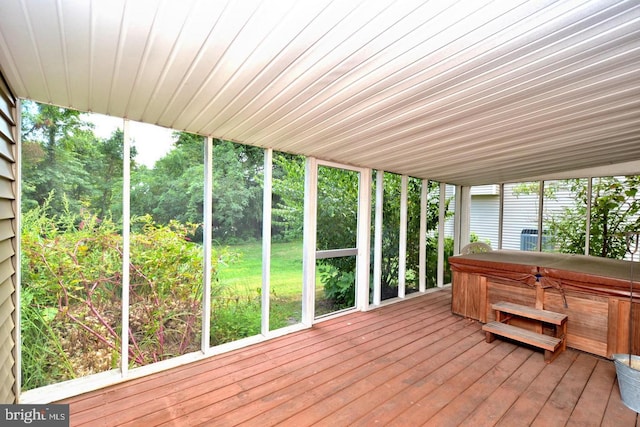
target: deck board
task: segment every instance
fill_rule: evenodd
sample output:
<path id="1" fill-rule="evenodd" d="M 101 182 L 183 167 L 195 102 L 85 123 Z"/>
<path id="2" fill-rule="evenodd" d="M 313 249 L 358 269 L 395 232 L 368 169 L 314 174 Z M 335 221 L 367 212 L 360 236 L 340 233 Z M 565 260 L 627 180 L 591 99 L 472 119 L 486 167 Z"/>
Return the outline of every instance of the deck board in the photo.
<path id="1" fill-rule="evenodd" d="M 546 364 L 542 358 L 538 357 L 537 353 L 530 351 L 528 359 L 524 361 L 512 375 L 490 393 L 488 393 L 486 399 L 480 403 L 468 417 L 459 424 L 462 426 L 474 427 L 481 425 L 492 425 L 500 420 L 518 398 L 531 384 L 544 368 Z"/>
<path id="2" fill-rule="evenodd" d="M 616 380 L 607 404 L 607 407 L 604 415 L 602 419 L 602 426 L 605 427 L 630 426 L 640 426 L 640 420 L 637 414 L 626 407 L 623 403 L 620 396 L 619 387 Z M 606 395 L 602 397 L 606 399 Z"/>
<path id="3" fill-rule="evenodd" d="M 498 339 L 490 344 L 485 342 L 480 323 L 451 314 L 451 292 L 445 289 L 366 312 L 352 313 L 316 324 L 313 328 L 65 400 L 70 406 L 71 426 L 160 425 L 332 426 L 353 425 L 475 425 L 636 425 L 638 415 L 624 406 L 620 400 L 613 362 L 573 350 L 566 351 L 550 364 L 544 364 L 542 351 Z"/>
<path id="4" fill-rule="evenodd" d="M 564 426 L 567 422 L 583 391 L 597 363 L 597 359 L 583 353 L 578 355 L 575 361 L 567 371 L 543 407 L 532 426 L 539 427 L 556 426 Z"/>
<path id="5" fill-rule="evenodd" d="M 505 381 L 531 356 L 531 351 L 522 347 L 514 350 L 476 381 L 467 388 L 461 393 L 453 396 L 449 403 L 438 412 L 430 419 L 430 423 L 440 426 L 458 426 L 480 405 Z"/>
<path id="6" fill-rule="evenodd" d="M 615 367 L 610 362 L 602 360 L 598 360 L 595 368 L 586 386 L 581 394 L 580 398 L 573 411 L 566 426 L 584 427 L 589 426 L 598 426 L 602 424 L 602 418 L 604 415 L 607 405 L 609 399 L 603 399 L 603 395 L 608 397 L 613 387 L 618 387 L 615 383 Z"/>
<path id="7" fill-rule="evenodd" d="M 261 424 L 266 425 L 276 425 L 284 421 L 287 413 L 297 413 L 287 421 L 296 424 L 298 419 L 308 423 L 311 420 L 317 421 L 323 418 L 331 407 L 339 408 L 359 396 L 369 393 L 375 384 L 383 382 L 392 375 L 410 369 L 400 362 L 416 354 L 429 352 L 437 341 L 450 335 L 454 331 L 462 328 L 460 320 L 456 319 L 451 323 L 445 318 L 419 332 L 407 336 L 408 341 L 399 340 L 391 351 L 384 354 L 373 352 L 366 354 L 362 354 L 352 360 L 341 363 L 342 371 L 338 376 L 333 375 L 322 378 L 323 373 L 319 373 L 311 379 L 315 385 L 313 392 L 305 394 L 308 385 L 299 382 L 292 393 L 286 392 L 291 397 L 286 403 L 273 407 L 259 413 Z M 228 414 L 234 418 L 236 414 Z"/>
<path id="8" fill-rule="evenodd" d="M 534 422 L 545 403 L 560 381 L 579 354 L 571 350 L 567 350 L 543 369 L 531 384 L 527 387 L 496 425 L 503 427 L 508 427 L 516 425 L 529 425 Z"/>
<path id="9" fill-rule="evenodd" d="M 481 341 L 474 329 L 465 327 L 438 341 L 423 352 L 413 355 L 387 367 L 380 374 L 366 379 L 367 388 L 365 393 L 355 396 L 351 394 L 352 388 L 360 384 L 351 385 L 345 390 L 349 400 L 342 408 L 335 408 L 335 412 L 322 412 L 323 403 L 317 403 L 314 409 L 322 415 L 321 425 L 343 425 L 349 423 L 366 424 L 373 420 L 378 420 L 380 413 L 389 414 L 399 410 L 400 406 L 395 404 L 395 398 L 399 395 L 405 395 L 404 403 L 409 403 L 408 390 L 431 373 L 445 365 L 450 359 L 452 355 L 462 353 L 476 345 Z M 290 419 L 297 422 L 300 417 L 294 416 Z M 334 400 L 340 399 L 337 395 Z"/>
<path id="10" fill-rule="evenodd" d="M 491 348 L 480 357 L 459 371 L 453 376 L 443 383 L 436 383 L 437 387 L 419 400 L 411 407 L 395 417 L 389 424 L 395 426 L 410 426 L 421 425 L 425 419 L 430 420 L 441 410 L 455 399 L 480 378 L 508 355 L 516 349 L 516 345 L 504 342 Z"/>

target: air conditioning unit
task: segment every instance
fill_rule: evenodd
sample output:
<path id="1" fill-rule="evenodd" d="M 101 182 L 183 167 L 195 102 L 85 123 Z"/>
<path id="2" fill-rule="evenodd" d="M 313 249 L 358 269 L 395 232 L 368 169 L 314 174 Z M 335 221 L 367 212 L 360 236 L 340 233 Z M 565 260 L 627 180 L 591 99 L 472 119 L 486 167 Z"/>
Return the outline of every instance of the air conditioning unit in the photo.
<path id="1" fill-rule="evenodd" d="M 537 251 L 538 233 L 538 229 L 524 229 L 521 231 L 520 248 L 521 251 Z M 551 236 L 543 233 L 542 245 L 543 249 L 553 249 L 553 244 Z"/>

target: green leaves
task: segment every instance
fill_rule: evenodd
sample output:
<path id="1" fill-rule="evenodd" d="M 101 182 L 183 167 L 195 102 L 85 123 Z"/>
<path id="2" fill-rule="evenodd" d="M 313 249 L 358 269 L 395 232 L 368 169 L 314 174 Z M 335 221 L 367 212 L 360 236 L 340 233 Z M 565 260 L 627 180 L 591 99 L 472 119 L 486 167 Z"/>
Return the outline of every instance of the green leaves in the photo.
<path id="1" fill-rule="evenodd" d="M 628 176 L 626 177 L 601 177 L 593 179 L 592 189 L 593 197 L 591 202 L 590 239 L 589 246 L 591 255 L 620 259 L 624 259 L 626 252 L 626 245 L 624 241 L 624 232 L 636 230 L 640 227 L 638 214 L 640 210 L 640 199 L 638 199 L 638 186 L 640 182 L 640 176 Z M 576 195 L 574 205 L 567 208 L 560 214 L 556 214 L 545 220 L 545 226 L 554 237 L 555 242 L 561 252 L 583 254 L 585 246 L 585 234 L 587 214 L 587 186 L 585 180 L 569 180 L 560 182 L 562 186 L 569 189 Z"/>
<path id="2" fill-rule="evenodd" d="M 117 226 L 108 219 L 99 219 L 85 209 L 79 216 L 69 212 L 53 215 L 46 203 L 23 216 L 22 245 L 22 292 L 23 380 L 25 387 L 32 388 L 112 368 L 119 352 L 122 284 L 122 239 Z M 138 366 L 199 348 L 203 270 L 202 246 L 187 239 L 195 226 L 173 222 L 165 226 L 155 224 L 148 215 L 132 220 L 140 231 L 131 234 L 130 317 L 132 331 L 131 358 Z M 215 269 L 217 256 L 212 262 Z"/>
<path id="3" fill-rule="evenodd" d="M 326 264 L 319 267 L 320 277 L 323 284 L 325 297 L 332 303 L 332 310 L 336 310 L 355 306 L 355 293 L 354 289 L 355 279 L 355 272 L 352 267 L 351 269 L 339 268 L 330 264 Z"/>

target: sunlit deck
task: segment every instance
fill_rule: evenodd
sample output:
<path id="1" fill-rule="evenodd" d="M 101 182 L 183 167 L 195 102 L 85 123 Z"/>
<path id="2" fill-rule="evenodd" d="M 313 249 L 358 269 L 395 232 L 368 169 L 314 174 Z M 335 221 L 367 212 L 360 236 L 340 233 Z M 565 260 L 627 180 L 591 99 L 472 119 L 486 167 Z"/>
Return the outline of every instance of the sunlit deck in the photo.
<path id="1" fill-rule="evenodd" d="M 552 364 L 545 364 L 541 352 L 499 340 L 487 345 L 479 323 L 451 314 L 451 292 L 443 290 L 367 312 L 354 313 L 320 323 L 310 329 L 205 360 L 66 400 L 71 406 L 71 425 L 126 425 L 145 426 L 166 425 L 187 426 L 200 425 L 331 425 L 396 425 L 400 426 L 433 425 L 505 426 L 538 425 L 590 425 L 637 426 L 637 414 L 624 406 L 620 399 L 613 362 L 574 350 L 565 351 Z"/>

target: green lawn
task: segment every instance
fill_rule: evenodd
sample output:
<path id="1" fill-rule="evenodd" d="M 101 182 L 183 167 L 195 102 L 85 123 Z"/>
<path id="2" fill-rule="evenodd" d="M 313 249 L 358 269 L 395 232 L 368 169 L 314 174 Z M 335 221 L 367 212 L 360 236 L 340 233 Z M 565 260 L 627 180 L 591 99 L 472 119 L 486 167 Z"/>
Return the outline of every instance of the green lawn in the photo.
<path id="1" fill-rule="evenodd" d="M 302 241 L 282 243 L 273 243 L 271 249 L 270 312 L 270 329 L 275 329 L 300 322 L 301 318 L 302 272 Z M 233 293 L 240 296 L 256 297 L 261 293 L 262 279 L 262 243 L 249 243 L 240 245 L 228 246 L 229 251 L 239 254 L 239 258 L 231 264 L 219 267 L 218 278 L 224 287 L 233 289 Z M 260 304 L 255 304 L 251 310 L 257 311 L 249 317 L 253 319 L 250 323 L 255 323 L 254 328 L 259 325 L 259 318 Z"/>
<path id="2" fill-rule="evenodd" d="M 302 242 L 296 240 L 295 242 L 279 243 L 272 244 L 271 269 L 271 293 L 281 297 L 300 297 L 302 290 Z M 218 278 L 222 284 L 235 288 L 238 292 L 255 291 L 261 287 L 262 279 L 262 243 L 250 243 L 239 245 L 229 246 L 229 251 L 239 253 L 239 259 L 231 264 L 224 266 L 219 266 Z"/>
<path id="3" fill-rule="evenodd" d="M 272 330 L 294 323 L 298 323 L 301 319 L 302 277 L 302 241 L 282 243 L 274 243 L 271 247 L 270 306 L 270 326 Z M 259 317 L 260 307 L 257 300 L 261 292 L 262 280 L 262 248 L 261 243 L 249 243 L 247 244 L 228 246 L 230 252 L 239 254 L 238 259 L 228 265 L 219 265 L 218 277 L 220 284 L 234 295 L 243 299 L 247 298 L 256 302 L 248 310 L 253 313 L 248 316 L 248 322 L 253 324 L 255 329 L 259 324 Z M 316 314 L 323 314 L 333 311 L 333 306 L 325 298 L 319 273 L 316 277 Z"/>

